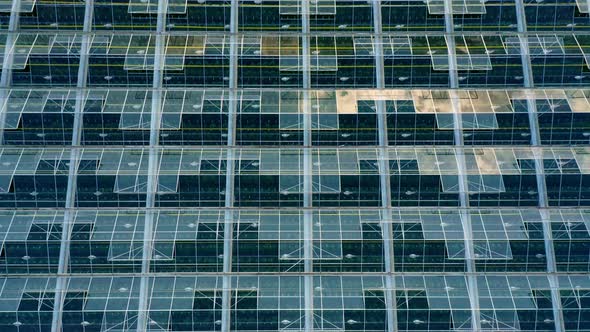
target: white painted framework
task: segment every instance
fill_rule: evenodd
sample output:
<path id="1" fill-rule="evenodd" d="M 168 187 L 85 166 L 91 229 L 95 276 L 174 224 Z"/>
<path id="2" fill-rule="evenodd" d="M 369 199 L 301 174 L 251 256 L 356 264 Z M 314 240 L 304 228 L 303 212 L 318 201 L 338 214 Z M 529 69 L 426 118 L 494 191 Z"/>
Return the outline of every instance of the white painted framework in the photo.
<path id="1" fill-rule="evenodd" d="M 543 231 L 547 262 L 548 279 L 550 284 L 550 289 L 555 328 L 555 332 L 560 332 L 565 331 L 563 312 L 559 292 L 558 278 L 555 274 L 556 270 L 554 248 L 552 240 L 552 232 L 547 210 L 549 206 L 547 200 L 547 193 L 543 167 L 542 155 L 535 159 L 535 169 L 539 204 L 541 215 L 543 219 Z M 528 38 L 524 37 L 527 32 L 527 26 L 523 0 L 515 0 L 518 32 L 521 33 L 520 40 L 520 52 L 522 60 L 523 70 L 523 78 L 525 88 L 534 88 L 534 84 L 530 53 L 529 51 Z M 534 149 L 541 145 L 537 114 L 536 100 L 531 96 L 527 101 L 527 107 L 531 132 L 531 143 Z"/>
<path id="2" fill-rule="evenodd" d="M 154 65 L 154 69 L 152 86 L 153 90 L 152 96 L 151 107 L 150 140 L 147 182 L 146 205 L 141 269 L 142 275 L 140 282 L 139 297 L 139 301 L 136 326 L 138 332 L 145 331 L 150 321 L 149 312 L 150 278 L 148 275 L 153 252 L 153 236 L 155 211 L 154 211 L 157 187 L 158 187 L 158 175 L 159 155 L 157 149 L 159 143 L 160 127 L 162 108 L 162 93 L 164 54 L 164 36 L 168 5 L 168 0 L 159 0 L 158 3 Z"/>
<path id="3" fill-rule="evenodd" d="M 376 107 L 379 141 L 379 158 L 378 167 L 380 171 L 381 205 L 384 210 L 382 214 L 381 229 L 383 240 L 383 251 L 385 266 L 385 278 L 386 288 L 384 292 L 386 308 L 392 308 L 387 310 L 387 328 L 388 332 L 394 332 L 398 330 L 397 321 L 397 313 L 396 309 L 397 303 L 395 296 L 395 279 L 392 274 L 395 270 L 393 244 L 393 233 L 391 207 L 391 189 L 389 163 L 386 152 L 384 148 L 388 146 L 386 105 L 384 100 L 377 100 Z M 372 0 L 374 41 L 376 87 L 379 89 L 385 88 L 385 78 L 383 41 L 382 32 L 381 7 L 381 0 Z"/>
<path id="4" fill-rule="evenodd" d="M 74 221 L 78 166 L 78 161 L 80 158 L 80 150 L 74 148 L 70 152 L 68 175 L 68 180 L 63 224 L 62 231 L 58 271 L 59 276 L 57 282 L 54 303 L 54 307 L 52 321 L 52 332 L 57 332 L 62 330 L 62 320 L 61 320 L 68 280 L 66 276 L 68 272 L 70 251 L 69 253 L 71 235 Z M 88 66 L 90 42 L 90 35 L 88 34 L 91 30 L 93 16 L 94 4 L 94 0 L 87 0 L 85 6 L 85 10 L 83 30 L 86 34 L 82 36 L 82 42 L 80 52 L 80 58 L 78 74 L 73 128 L 72 133 L 72 147 L 80 146 L 82 130 L 82 122 L 84 102 L 84 89 L 86 85 L 88 73 Z"/>
<path id="5" fill-rule="evenodd" d="M 459 194 L 461 209 L 461 218 L 463 226 L 464 245 L 465 247 L 466 276 L 470 302 L 471 302 L 471 324 L 470 329 L 476 331 L 482 329 L 479 301 L 479 293 L 478 289 L 475 263 L 474 250 L 470 214 L 468 209 L 469 207 L 468 182 L 466 172 L 465 158 L 463 154 L 457 155 Z M 444 1 L 445 32 L 448 36 L 447 41 L 448 46 L 449 80 L 452 107 L 453 111 L 454 133 L 455 147 L 463 147 L 462 121 L 458 103 L 459 99 L 455 90 L 459 88 L 457 57 L 455 50 L 455 39 L 453 38 L 454 30 L 453 11 L 451 1 Z"/>
<path id="6" fill-rule="evenodd" d="M 153 274 L 150 269 L 153 241 L 155 197 L 158 183 L 158 154 L 161 114 L 163 100 L 162 91 L 166 22 L 168 0 L 158 0 L 155 55 L 152 87 L 151 114 L 147 192 L 138 313 L 136 325 L 138 332 L 145 331 L 149 322 L 150 279 Z M 231 0 L 229 85 L 230 95 L 227 140 L 227 166 L 225 192 L 222 305 L 221 332 L 231 331 L 232 261 L 234 214 L 234 185 L 236 118 L 238 107 L 238 59 L 239 55 L 238 0 Z M 77 162 L 80 158 L 80 143 L 84 94 L 87 78 L 91 28 L 93 15 L 93 0 L 86 0 L 82 43 L 76 89 L 76 99 L 70 163 L 56 291 L 53 312 L 52 332 L 62 331 L 61 318 L 68 279 L 69 244 L 75 209 Z M 393 253 L 391 190 L 387 150 L 387 118 L 385 101 L 379 99 L 376 103 L 379 140 L 379 161 L 382 217 L 381 224 L 384 245 L 385 279 L 385 295 L 387 311 L 387 332 L 397 331 L 395 269 Z M 309 332 L 315 330 L 313 270 L 313 171 L 311 149 L 305 149 L 303 156 L 303 199 L 304 203 L 303 234 L 304 295 L 305 307 L 303 321 L 304 331 Z M 479 300 L 469 205 L 465 159 L 458 154 L 460 197 L 465 246 L 466 275 L 472 309 L 471 330 L 476 331 L 483 329 L 479 309 Z M 541 157 L 535 159 L 535 164 L 541 214 L 544 218 L 543 229 L 547 261 L 547 269 L 555 320 L 555 331 L 565 331 L 559 292 L 558 277 L 555 263 L 549 217 L 543 209 L 548 208 L 547 197 Z M 303 113 L 304 147 L 312 147 L 312 125 L 310 95 L 311 84 L 310 57 L 310 3 L 306 0 L 301 0 L 303 96 L 301 107 Z M 385 75 L 381 20 L 381 0 L 371 0 L 373 11 L 373 29 L 377 89 L 385 89 Z M 531 64 L 526 35 L 526 23 L 523 0 L 515 0 L 524 76 L 525 88 L 534 88 Z M 451 89 L 460 89 L 455 51 L 453 13 L 450 2 L 445 0 L 445 33 L 448 37 L 448 58 Z M 12 54 L 6 46 L 3 61 L 3 69 L 0 81 L 0 100 L 5 100 L 10 87 Z M 540 142 L 535 100 L 531 97 L 527 101 L 531 130 L 531 142 L 534 147 L 540 147 Z M 453 109 L 455 147 L 463 147 L 462 123 L 455 94 Z M 13 0 L 8 32 L 17 32 L 18 27 L 20 0 Z M 0 114 L 0 141 L 5 127 L 6 111 Z M 13 34 L 9 33 L 6 44 L 11 45 Z"/>

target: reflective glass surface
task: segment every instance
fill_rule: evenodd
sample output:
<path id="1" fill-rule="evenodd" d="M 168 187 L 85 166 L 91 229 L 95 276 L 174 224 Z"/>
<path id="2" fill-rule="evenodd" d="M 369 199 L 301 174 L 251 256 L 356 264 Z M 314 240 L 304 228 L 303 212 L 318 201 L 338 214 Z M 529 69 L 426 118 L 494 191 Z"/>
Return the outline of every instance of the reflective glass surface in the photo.
<path id="1" fill-rule="evenodd" d="M 0 330 L 14 332 L 82 332 L 265 331 L 298 332 L 496 331 L 590 331 L 590 1 L 579 0 L 0 0 Z"/>

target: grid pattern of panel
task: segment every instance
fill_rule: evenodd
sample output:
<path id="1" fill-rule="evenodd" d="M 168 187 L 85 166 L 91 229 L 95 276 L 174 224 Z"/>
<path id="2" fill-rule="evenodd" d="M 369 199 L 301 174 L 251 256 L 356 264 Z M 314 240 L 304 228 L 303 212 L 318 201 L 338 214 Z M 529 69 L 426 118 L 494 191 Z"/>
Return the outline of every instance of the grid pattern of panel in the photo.
<path id="1" fill-rule="evenodd" d="M 248 331 L 305 332 L 488 331 L 590 331 L 590 0 L 0 0 L 0 330 L 18 332 L 99 332 Z"/>

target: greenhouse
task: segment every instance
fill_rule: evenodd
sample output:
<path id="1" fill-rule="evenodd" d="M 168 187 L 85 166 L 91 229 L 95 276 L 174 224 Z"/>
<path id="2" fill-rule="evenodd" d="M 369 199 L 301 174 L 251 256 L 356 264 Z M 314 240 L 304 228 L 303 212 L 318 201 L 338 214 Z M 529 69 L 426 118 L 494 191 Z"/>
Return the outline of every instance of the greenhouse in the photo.
<path id="1" fill-rule="evenodd" d="M 590 332 L 590 0 L 0 0 L 0 330 L 10 332 L 274 332 L 523 331 Z"/>

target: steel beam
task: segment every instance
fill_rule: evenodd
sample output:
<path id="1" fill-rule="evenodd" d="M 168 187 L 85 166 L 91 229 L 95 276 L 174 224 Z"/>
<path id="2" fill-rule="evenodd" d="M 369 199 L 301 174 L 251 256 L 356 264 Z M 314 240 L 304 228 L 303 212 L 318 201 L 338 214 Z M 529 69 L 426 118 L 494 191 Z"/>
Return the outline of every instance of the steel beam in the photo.
<path id="1" fill-rule="evenodd" d="M 86 94 L 84 90 L 87 81 L 89 53 L 91 41 L 91 34 L 94 4 L 94 0 L 87 0 L 85 4 L 85 10 L 82 40 L 79 55 L 79 66 L 78 71 L 76 97 L 74 109 L 74 117 L 72 133 L 72 141 L 69 159 L 68 180 L 65 205 L 64 217 L 60 242 L 60 250 L 58 266 L 58 277 L 56 283 L 56 291 L 55 295 L 52 322 L 52 332 L 60 331 L 63 329 L 62 322 L 62 316 L 64 301 L 64 294 L 67 288 L 67 283 L 69 279 L 67 276 L 69 264 L 71 234 L 74 222 L 75 214 L 75 204 L 76 196 L 78 163 L 81 151 L 79 148 L 81 140 L 82 120 L 83 115 L 84 101 Z"/>
<path id="2" fill-rule="evenodd" d="M 313 206 L 312 163 L 311 149 L 312 143 L 312 134 L 311 136 L 312 125 L 311 110 L 309 90 L 311 88 L 310 41 L 310 5 L 309 0 L 301 0 L 302 32 L 302 81 L 303 89 L 301 106 L 300 110 L 303 115 L 304 145 L 303 154 L 303 203 L 304 208 L 309 208 Z M 313 216 L 311 210 L 304 210 L 303 229 L 303 237 L 304 283 L 304 331 L 309 332 L 314 329 L 313 288 L 313 277 L 311 273 L 313 272 Z"/>
<path id="3" fill-rule="evenodd" d="M 137 324 L 137 331 L 140 332 L 146 331 L 149 323 L 149 311 L 150 277 L 144 274 L 149 273 L 152 256 L 153 246 L 153 235 L 154 219 L 157 212 L 154 208 L 155 206 L 156 193 L 158 189 L 159 151 L 158 147 L 159 143 L 159 137 L 162 109 L 162 89 L 163 75 L 165 60 L 165 27 L 167 15 L 168 0 L 159 0 L 157 12 L 157 22 L 155 38 L 154 61 L 154 69 L 152 85 L 153 90 L 151 103 L 149 153 L 146 196 L 146 205 L 144 225 L 142 256 L 142 263 L 141 267 L 142 275 L 140 283 Z"/>
<path id="4" fill-rule="evenodd" d="M 392 273 L 395 269 L 394 259 L 391 202 L 391 189 L 389 165 L 389 158 L 387 149 L 388 145 L 387 118 L 385 101 L 381 100 L 376 100 L 376 109 L 379 140 L 379 158 L 378 165 L 380 181 L 381 199 L 381 206 L 383 209 L 381 216 L 381 226 L 383 242 L 384 265 L 386 274 L 385 277 L 385 298 L 387 321 L 387 332 L 393 332 L 397 331 L 397 303 L 395 297 L 395 278 Z M 374 44 L 376 87 L 376 89 L 385 89 L 384 74 L 384 57 L 382 31 L 381 0 L 371 0 L 373 16 Z"/>
<path id="5" fill-rule="evenodd" d="M 470 214 L 468 209 L 470 206 L 469 202 L 468 185 L 465 157 L 463 150 L 464 146 L 462 131 L 462 120 L 460 111 L 459 98 L 456 89 L 459 89 L 458 78 L 458 71 L 454 35 L 454 24 L 452 12 L 452 5 L 451 1 L 444 1 L 445 23 L 445 37 L 447 41 L 448 51 L 450 95 L 453 110 L 454 128 L 454 136 L 456 151 L 456 158 L 459 172 L 458 177 L 460 204 L 462 208 L 460 213 L 463 229 L 465 251 L 465 258 L 467 273 L 467 284 L 471 306 L 471 330 L 476 331 L 481 330 L 479 299 L 476 271 L 472 231 Z"/>
<path id="6" fill-rule="evenodd" d="M 235 146 L 235 132 L 238 103 L 237 83 L 239 39 L 237 35 L 238 31 L 238 0 L 231 0 L 230 29 L 230 45 L 229 88 L 229 100 L 227 142 L 228 147 L 227 152 L 226 175 L 225 192 L 224 231 L 223 264 L 222 297 L 222 315 L 221 332 L 229 332 L 231 328 L 231 300 L 232 278 L 230 274 L 232 270 L 233 226 L 234 213 L 231 209 L 234 205 L 235 162 L 235 158 L 233 146 Z"/>
<path id="7" fill-rule="evenodd" d="M 12 67 L 14 60 L 13 47 L 12 47 L 15 41 L 19 23 L 21 0 L 12 0 L 12 4 L 6 41 L 0 77 L 0 144 L 3 144 L 3 133 L 4 133 L 7 111 L 8 106 L 6 100 L 8 97 L 8 89 L 12 82 Z"/>
<path id="8" fill-rule="evenodd" d="M 527 107 L 528 115 L 531 131 L 531 143 L 535 157 L 535 168 L 539 207 L 542 219 L 542 223 L 544 239 L 545 253 L 547 261 L 547 268 L 552 304 L 552 309 L 554 318 L 555 330 L 557 332 L 565 331 L 563 313 L 558 286 L 558 279 L 556 275 L 555 256 L 551 228 L 548 211 L 546 210 L 548 207 L 546 184 L 544 176 L 544 172 L 542 156 L 542 152 L 538 149 L 541 145 L 537 115 L 536 100 L 527 92 Z M 523 0 L 515 0 L 515 6 L 517 17 L 517 26 L 519 34 L 520 42 L 521 59 L 523 67 L 523 79 L 525 88 L 534 88 L 534 81 L 527 36 L 527 25 Z"/>

